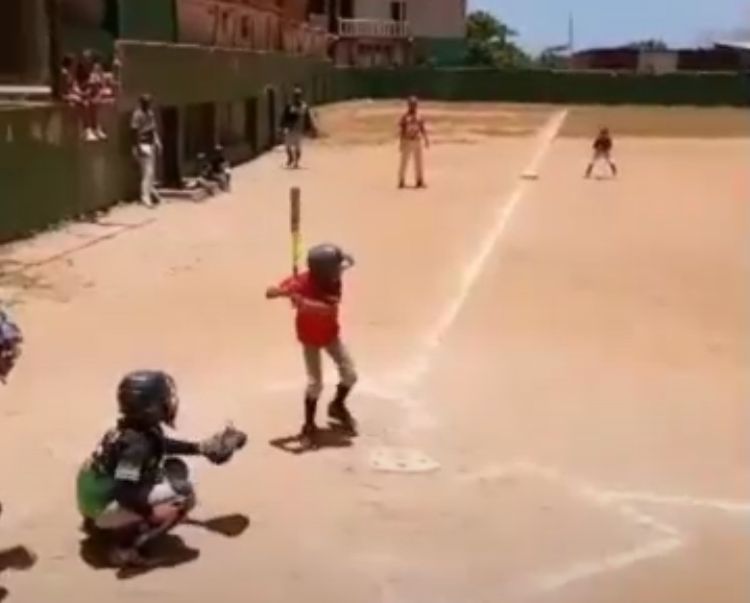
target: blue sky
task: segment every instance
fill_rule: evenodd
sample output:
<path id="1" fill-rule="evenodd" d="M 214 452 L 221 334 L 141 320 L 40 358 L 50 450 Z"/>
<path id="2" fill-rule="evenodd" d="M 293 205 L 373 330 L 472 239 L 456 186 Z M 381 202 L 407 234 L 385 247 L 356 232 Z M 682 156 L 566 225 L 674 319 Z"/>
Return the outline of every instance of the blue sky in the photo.
<path id="1" fill-rule="evenodd" d="M 526 48 L 536 52 L 547 46 L 566 43 L 568 13 L 573 12 L 575 27 L 575 49 L 604 45 L 615 45 L 645 38 L 659 38 L 674 46 L 707 45 L 712 38 L 725 36 L 740 37 L 741 33 L 746 33 L 745 39 L 750 40 L 750 0 L 469 0 L 469 9 L 489 10 L 520 32 L 519 42 Z"/>

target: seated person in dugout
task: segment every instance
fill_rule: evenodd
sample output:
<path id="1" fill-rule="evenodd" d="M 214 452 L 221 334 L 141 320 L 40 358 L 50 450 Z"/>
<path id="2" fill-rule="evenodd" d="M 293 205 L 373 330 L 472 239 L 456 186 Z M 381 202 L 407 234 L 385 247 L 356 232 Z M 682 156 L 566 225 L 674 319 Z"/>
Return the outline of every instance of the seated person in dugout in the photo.
<path id="1" fill-rule="evenodd" d="M 205 189 L 209 194 L 214 194 L 217 189 L 227 193 L 231 187 L 231 166 L 225 155 L 223 147 L 217 144 L 211 153 L 201 153 L 197 156 L 198 166 L 198 175 L 196 179 L 196 185 L 201 188 Z"/>

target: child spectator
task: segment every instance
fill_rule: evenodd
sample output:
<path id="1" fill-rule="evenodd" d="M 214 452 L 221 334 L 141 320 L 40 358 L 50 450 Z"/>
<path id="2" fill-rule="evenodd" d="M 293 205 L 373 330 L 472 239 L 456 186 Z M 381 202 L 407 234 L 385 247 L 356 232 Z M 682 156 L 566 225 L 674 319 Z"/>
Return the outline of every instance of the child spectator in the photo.
<path id="1" fill-rule="evenodd" d="M 105 140 L 107 136 L 100 126 L 98 111 L 101 100 L 101 89 L 103 85 L 101 74 L 96 71 L 95 64 L 97 60 L 91 50 L 85 50 L 76 64 L 75 75 L 75 80 L 77 88 L 80 92 L 84 126 L 84 140 L 90 142 Z"/>

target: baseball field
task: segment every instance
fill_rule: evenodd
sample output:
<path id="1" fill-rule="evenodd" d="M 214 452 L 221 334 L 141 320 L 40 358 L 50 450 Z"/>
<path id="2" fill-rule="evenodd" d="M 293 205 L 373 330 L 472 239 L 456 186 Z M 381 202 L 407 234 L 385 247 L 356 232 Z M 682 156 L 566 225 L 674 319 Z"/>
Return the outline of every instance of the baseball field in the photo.
<path id="1" fill-rule="evenodd" d="M 323 137 L 307 145 L 300 171 L 286 171 L 281 148 L 235 170 L 233 192 L 202 203 L 172 202 L 153 210 L 127 204 L 93 222 L 75 223 L 0 250 L 0 295 L 27 336 L 24 354 L 0 396 L 2 547 L 24 545 L 39 557 L 30 571 L 3 571 L 0 581 L 18 603 L 63 601 L 279 603 L 740 603 L 750 600 L 750 416 L 748 412 L 750 177 L 750 131 L 745 110 L 425 104 L 422 108 L 434 143 L 427 153 L 427 190 L 396 190 L 396 127 L 402 103 L 353 102 L 318 111 Z M 199 499 L 195 524 L 182 526 L 161 544 L 167 567 L 124 576 L 102 566 L 81 535 L 74 494 L 75 472 L 116 417 L 116 381 L 135 368 L 161 368 L 175 375 L 181 395 L 179 434 L 198 439 L 232 421 L 249 432 L 251 444 L 227 466 L 192 463 Z M 262 292 L 290 272 L 289 195 L 291 186 L 301 187 L 303 243 L 333 240 L 352 252 L 359 264 L 346 278 L 342 328 L 362 378 L 350 403 L 361 424 L 361 436 L 351 441 L 331 431 L 320 449 L 299 454 L 285 443 L 301 428 L 304 370 L 288 304 L 266 302 Z M 620 177 L 583 179 L 595 131 L 606 124 L 613 132 Z M 336 379 L 328 366 L 329 394 Z"/>

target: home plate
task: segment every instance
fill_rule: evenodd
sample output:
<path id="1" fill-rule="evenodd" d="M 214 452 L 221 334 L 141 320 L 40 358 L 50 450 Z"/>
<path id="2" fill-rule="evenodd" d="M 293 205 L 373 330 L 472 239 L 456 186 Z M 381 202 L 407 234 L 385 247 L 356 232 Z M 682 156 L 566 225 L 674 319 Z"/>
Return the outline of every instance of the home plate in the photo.
<path id="1" fill-rule="evenodd" d="M 422 473 L 434 471 L 440 468 L 440 464 L 419 450 L 399 448 L 378 448 L 371 453 L 370 458 L 370 466 L 377 471 L 387 472 L 408 473 Z"/>

